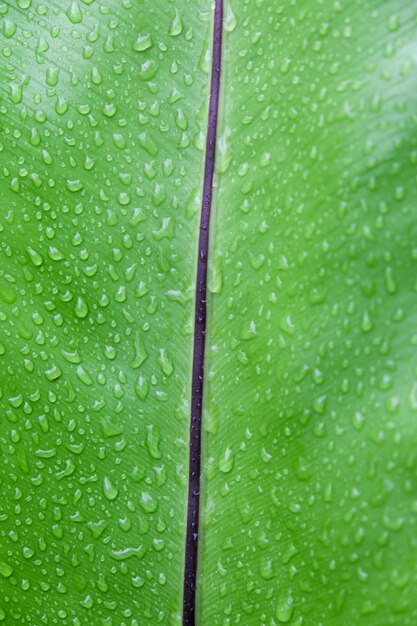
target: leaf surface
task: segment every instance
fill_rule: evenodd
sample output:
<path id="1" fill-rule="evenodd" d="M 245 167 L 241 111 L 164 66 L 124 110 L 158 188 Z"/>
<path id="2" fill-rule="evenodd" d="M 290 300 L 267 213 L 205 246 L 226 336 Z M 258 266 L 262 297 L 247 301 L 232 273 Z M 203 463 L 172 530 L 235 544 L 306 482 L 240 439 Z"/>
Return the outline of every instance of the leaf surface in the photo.
<path id="1" fill-rule="evenodd" d="M 416 524 L 417 361 L 415 356 L 416 170 L 416 10 L 409 1 L 225 0 L 221 100 L 210 238 L 208 311 L 203 413 L 202 502 L 197 599 L 199 626 L 347 626 L 415 626 Z M 7 625 L 130 626 L 188 623 L 182 613 L 191 411 L 196 272 L 209 100 L 214 5 L 207 0 L 47 0 L 9 0 L 1 4 L 0 102 L 2 195 L 0 217 L 0 620 Z"/>
<path id="2" fill-rule="evenodd" d="M 226 7 L 222 118 L 219 131 L 218 187 L 213 218 L 211 295 L 209 305 L 205 411 L 204 531 L 201 557 L 200 624 L 344 626 L 348 624 L 415 624 L 417 612 L 413 582 L 416 576 L 415 446 L 416 442 L 415 266 L 416 216 L 416 84 L 415 65 L 416 9 L 411 2 L 243 2 L 229 0 Z"/>
<path id="3" fill-rule="evenodd" d="M 1 226 L 1 390 L 0 617 L 8 624 L 177 624 L 181 622 L 188 465 L 188 442 L 195 272 L 208 87 L 207 53 L 212 25 L 210 6 L 204 1 L 172 3 L 164 1 L 48 2 L 21 0 L 1 5 L 3 26 L 1 72 L 2 175 Z"/>

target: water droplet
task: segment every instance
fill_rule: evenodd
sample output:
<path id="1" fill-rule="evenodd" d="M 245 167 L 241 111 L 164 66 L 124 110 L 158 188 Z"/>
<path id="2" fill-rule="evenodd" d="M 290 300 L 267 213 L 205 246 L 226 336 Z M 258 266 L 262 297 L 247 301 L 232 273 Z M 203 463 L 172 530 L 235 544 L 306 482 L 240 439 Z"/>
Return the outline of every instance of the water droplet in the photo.
<path id="1" fill-rule="evenodd" d="M 138 369 L 146 360 L 148 356 L 143 339 L 139 333 L 136 333 L 134 346 L 135 352 L 135 356 L 133 360 L 129 365 L 134 369 Z"/>
<path id="2" fill-rule="evenodd" d="M 181 34 L 183 30 L 182 14 L 181 13 L 178 9 L 175 9 L 175 14 L 170 26 L 169 31 L 168 31 L 170 36 L 175 37 Z"/>
<path id="3" fill-rule="evenodd" d="M 237 24 L 237 19 L 234 13 L 230 4 L 231 3 L 227 3 L 225 8 L 224 23 L 224 27 L 225 31 L 229 33 L 233 32 L 236 28 Z"/>
<path id="4" fill-rule="evenodd" d="M 275 613 L 276 617 L 280 623 L 289 623 L 291 620 L 294 612 L 294 608 L 293 599 L 291 593 L 289 593 L 279 601 L 276 606 L 276 611 Z"/>
<path id="5" fill-rule="evenodd" d="M 156 459 L 160 459 L 162 455 L 159 448 L 160 443 L 160 439 L 159 428 L 153 424 L 147 426 L 147 447 L 150 454 L 152 458 Z"/>
<path id="6" fill-rule="evenodd" d="M 83 189 L 83 186 L 82 182 L 78 179 L 67 179 L 66 183 L 67 189 L 71 192 L 77 192 Z"/>
<path id="7" fill-rule="evenodd" d="M 17 26 L 16 25 L 13 21 L 6 17 L 3 20 L 3 34 L 5 38 L 10 39 L 15 34 Z"/>
<path id="8" fill-rule="evenodd" d="M 0 560 L 0 575 L 4 577 L 5 578 L 9 578 L 13 572 L 13 568 L 5 561 L 1 559 Z"/>
<path id="9" fill-rule="evenodd" d="M 89 308 L 86 302 L 82 296 L 78 296 L 75 303 L 74 312 L 77 318 L 81 319 L 85 319 L 88 315 L 89 311 Z"/>
<path id="10" fill-rule="evenodd" d="M 82 12 L 78 3 L 76 0 L 73 0 L 68 7 L 66 11 L 66 14 L 68 18 L 71 22 L 73 24 L 78 24 L 82 22 L 83 16 Z"/>
<path id="11" fill-rule="evenodd" d="M 218 463 L 219 470 L 223 473 L 230 473 L 233 468 L 234 464 L 234 455 L 230 447 L 227 447 L 224 452 Z"/>
<path id="12" fill-rule="evenodd" d="M 136 36 L 136 39 L 132 46 L 133 50 L 141 52 L 146 50 L 152 47 L 153 43 L 150 34 L 146 33 L 146 34 L 141 33 Z"/>
<path id="13" fill-rule="evenodd" d="M 145 513 L 155 513 L 158 507 L 158 503 L 156 499 L 148 492 L 142 492 L 141 494 L 139 503 L 141 507 Z"/>
<path id="14" fill-rule="evenodd" d="M 105 496 L 108 500 L 112 501 L 116 499 L 118 495 L 118 489 L 114 486 L 109 477 L 105 476 L 103 480 L 103 492 Z"/>
<path id="15" fill-rule="evenodd" d="M 158 361 L 161 367 L 163 373 L 167 376 L 171 376 L 172 372 L 173 374 L 174 369 L 173 365 L 168 356 L 165 348 L 160 348 Z"/>
<path id="16" fill-rule="evenodd" d="M 158 64 L 152 59 L 148 59 L 140 65 L 139 72 L 139 79 L 143 81 L 148 81 L 155 77 L 158 70 Z"/>
<path id="17" fill-rule="evenodd" d="M 36 267 L 40 267 L 42 265 L 43 261 L 41 254 L 31 247 L 27 247 L 27 250 L 29 254 L 30 259 L 32 262 Z"/>

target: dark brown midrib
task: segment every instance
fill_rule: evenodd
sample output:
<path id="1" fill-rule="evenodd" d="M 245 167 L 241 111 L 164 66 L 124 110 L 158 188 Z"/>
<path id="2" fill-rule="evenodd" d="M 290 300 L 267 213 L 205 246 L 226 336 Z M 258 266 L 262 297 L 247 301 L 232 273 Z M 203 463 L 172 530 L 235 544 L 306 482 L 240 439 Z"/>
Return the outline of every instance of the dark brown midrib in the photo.
<path id="1" fill-rule="evenodd" d="M 209 231 L 212 201 L 212 194 L 216 147 L 220 86 L 222 48 L 223 0 L 215 0 L 212 65 L 204 177 L 199 237 L 197 268 L 192 381 L 189 462 L 189 480 L 184 579 L 183 610 L 183 626 L 196 626 L 196 591 L 198 555 L 201 460 L 202 402 L 203 397 L 207 307 L 207 269 L 209 245 Z"/>

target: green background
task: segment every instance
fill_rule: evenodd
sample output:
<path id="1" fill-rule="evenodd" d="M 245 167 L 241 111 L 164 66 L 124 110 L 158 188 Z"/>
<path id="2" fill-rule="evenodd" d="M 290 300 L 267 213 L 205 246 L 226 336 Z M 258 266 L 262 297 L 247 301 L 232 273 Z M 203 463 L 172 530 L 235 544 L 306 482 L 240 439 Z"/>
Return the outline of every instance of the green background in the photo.
<path id="1" fill-rule="evenodd" d="M 416 626 L 417 490 L 417 315 L 416 310 L 417 216 L 417 9 L 407 0 L 225 0 L 222 86 L 211 237 L 203 446 L 202 519 L 197 597 L 199 626 Z M 208 0 L 10 0 L 0 3 L 0 396 L 0 620 L 8 626 L 129 626 L 181 624 L 196 263 L 210 78 L 213 3 Z"/>
<path id="2" fill-rule="evenodd" d="M 417 228 L 416 7 L 408 1 L 281 2 L 228 0 L 216 201 L 211 254 L 212 266 L 207 374 L 204 501 L 200 599 L 201 625 L 312 626 L 410 626 L 416 623 L 417 422 L 416 290 Z"/>
<path id="3" fill-rule="evenodd" d="M 212 25 L 210 8 L 205 1 L 173 3 L 164 1 L 56 2 L 21 0 L 1 5 L 2 31 L 0 74 L 1 171 L 0 381 L 1 391 L 0 430 L 1 461 L 0 536 L 0 617 L 6 624 L 134 626 L 144 624 L 180 624 L 181 609 L 188 466 L 188 439 L 195 272 L 208 87 L 207 53 Z"/>

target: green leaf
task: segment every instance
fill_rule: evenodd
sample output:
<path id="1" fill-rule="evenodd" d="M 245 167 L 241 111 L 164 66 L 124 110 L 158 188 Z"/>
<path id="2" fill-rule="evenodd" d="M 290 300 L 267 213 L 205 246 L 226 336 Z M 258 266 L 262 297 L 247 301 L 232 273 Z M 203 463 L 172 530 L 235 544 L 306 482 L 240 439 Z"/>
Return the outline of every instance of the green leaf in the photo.
<path id="1" fill-rule="evenodd" d="M 211 248 L 214 273 L 208 323 L 204 497 L 199 624 L 344 626 L 348 624 L 413 625 L 417 619 L 414 585 L 416 574 L 416 412 L 417 408 L 416 307 L 417 174 L 416 77 L 416 6 L 409 2 L 241 2 L 230 0 L 227 11 L 230 25 L 225 42 L 222 121 L 218 132 L 221 151 Z"/>
<path id="2" fill-rule="evenodd" d="M 417 11 L 409 1 L 225 0 L 221 98 L 211 230 L 203 435 L 201 528 L 197 601 L 199 626 L 347 626 L 415 626 L 416 532 L 417 363 L 415 345 L 417 160 L 415 50 Z M 0 624 L 134 626 L 182 623 L 196 269 L 207 128 L 214 5 L 208 0 L 8 0 L 0 4 L 0 169 L 2 176 L 0 220 Z"/>
<path id="3" fill-rule="evenodd" d="M 188 466 L 188 442 L 196 255 L 207 108 L 208 74 L 206 59 L 212 25 L 210 6 L 205 1 L 174 3 L 164 1 L 61 2 L 20 1 L 1 5 L 3 28 L 1 64 L 1 168 L 2 172 L 0 293 L 1 303 L 1 386 L 0 617 L 7 624 L 177 624 L 181 623 Z"/>

